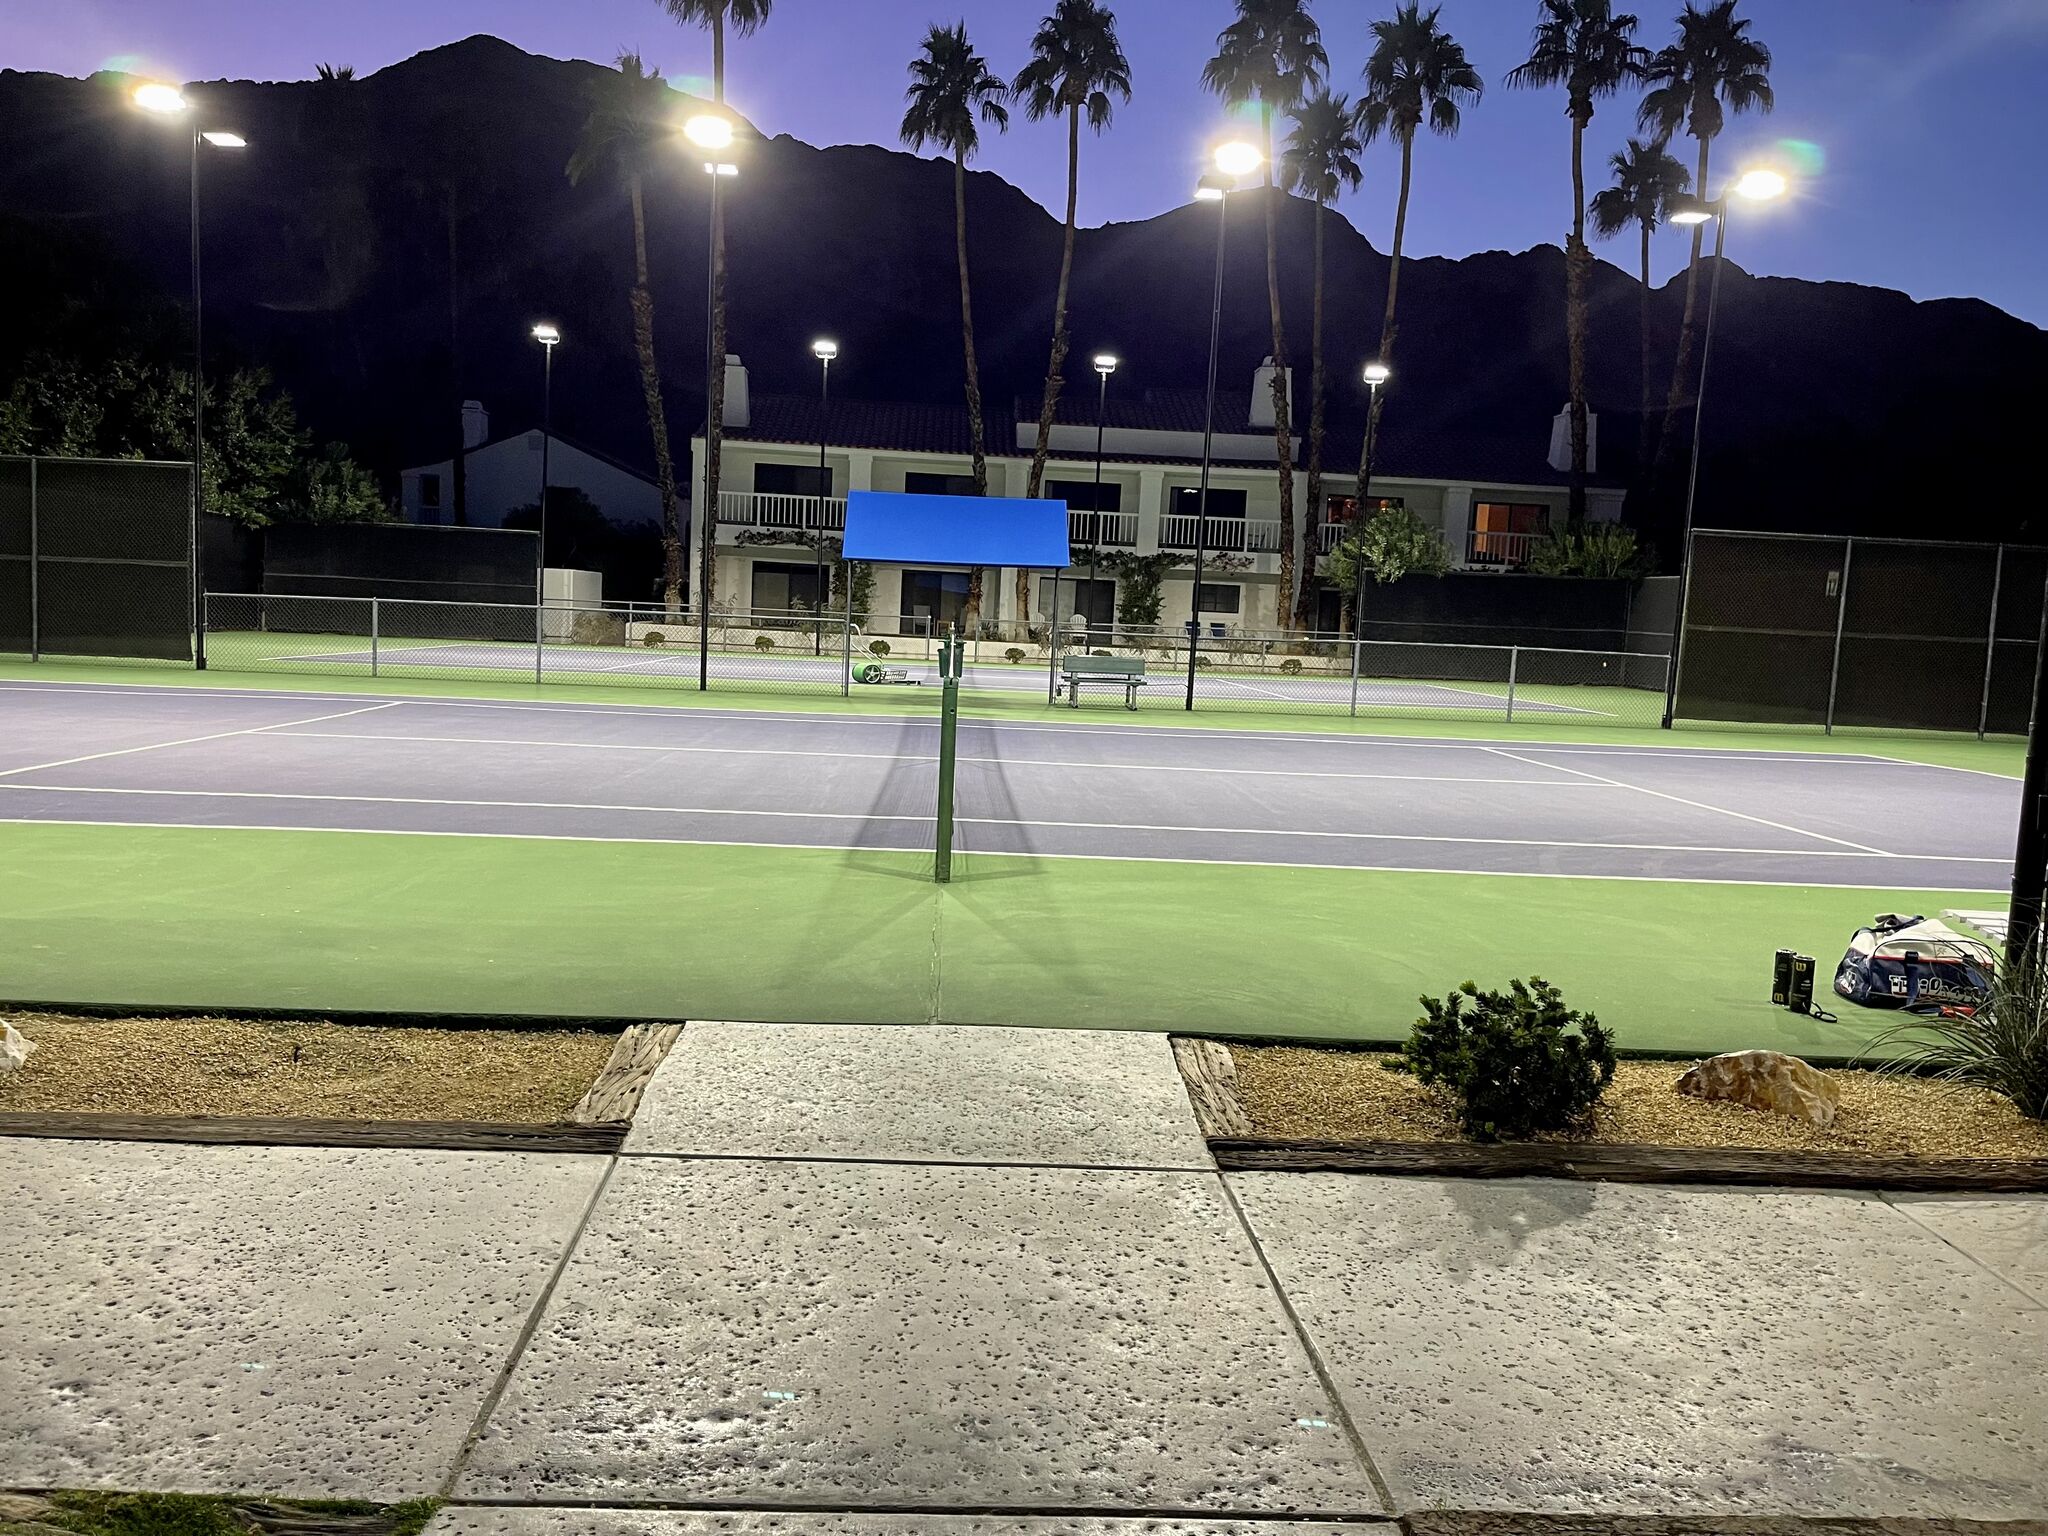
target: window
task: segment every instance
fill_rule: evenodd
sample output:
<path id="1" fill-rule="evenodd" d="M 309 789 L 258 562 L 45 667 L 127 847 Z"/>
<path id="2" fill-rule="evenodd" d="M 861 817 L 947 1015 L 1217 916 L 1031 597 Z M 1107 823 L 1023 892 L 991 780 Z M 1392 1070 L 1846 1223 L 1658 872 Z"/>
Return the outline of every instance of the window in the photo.
<path id="1" fill-rule="evenodd" d="M 1092 579 L 1064 579 L 1060 581 L 1057 601 L 1062 633 L 1068 632 L 1074 627 L 1070 615 L 1079 614 L 1093 631 L 1108 631 L 1113 624 L 1116 581 L 1108 578 Z M 1038 589 L 1037 613 L 1050 618 L 1054 612 L 1054 578 L 1040 577 Z"/>
<path id="2" fill-rule="evenodd" d="M 1324 520 L 1325 524 L 1349 524 L 1354 520 L 1357 509 L 1356 495 L 1331 495 L 1326 497 Z M 1376 514 L 1381 511 L 1401 509 L 1405 504 L 1404 497 L 1374 497 L 1370 499 L 1370 514 Z"/>
<path id="3" fill-rule="evenodd" d="M 418 488 L 419 504 L 422 509 L 438 509 L 442 505 L 441 496 L 442 485 L 441 476 L 437 473 L 423 473 L 418 476 Z"/>
<path id="4" fill-rule="evenodd" d="M 916 634 L 943 633 L 947 627 L 961 622 L 967 597 L 968 575 L 963 571 L 912 570 L 902 572 L 900 611 L 905 632 Z"/>
<path id="5" fill-rule="evenodd" d="M 917 494 L 972 496 L 977 494 L 973 474 L 950 474 L 930 472 L 907 472 L 905 478 L 905 492 Z"/>
<path id="6" fill-rule="evenodd" d="M 829 466 L 821 477 L 817 464 L 757 463 L 754 467 L 753 491 L 757 494 L 816 496 L 822 494 L 828 497 L 832 494 L 832 472 Z"/>
<path id="7" fill-rule="evenodd" d="M 1044 494 L 1048 499 L 1063 500 L 1071 511 L 1120 511 L 1122 486 L 1106 481 L 1099 486 L 1100 498 L 1099 505 L 1096 499 L 1098 488 L 1093 481 L 1053 480 L 1046 483 Z M 1215 501 L 1212 491 L 1212 507 Z"/>
<path id="8" fill-rule="evenodd" d="M 1201 613 L 1236 614 L 1241 612 L 1242 587 L 1237 584 L 1222 584 L 1202 583 L 1198 590 L 1196 601 L 1197 608 Z"/>
<path id="9" fill-rule="evenodd" d="M 764 562 L 754 562 L 751 573 L 750 605 L 756 614 L 768 619 L 802 610 L 816 613 L 821 607 L 819 573 L 816 564 Z M 830 586 L 830 564 L 825 567 L 825 585 Z"/>
<path id="10" fill-rule="evenodd" d="M 1548 532 L 1550 509 L 1542 504 L 1499 502 L 1476 502 L 1473 509 L 1470 559 L 1476 564 L 1518 566 L 1526 563 L 1532 545 Z"/>
<path id="11" fill-rule="evenodd" d="M 1246 515 L 1247 493 L 1243 490 L 1220 489 L 1212 485 L 1209 489 L 1207 515 L 1210 519 L 1229 518 L 1243 519 Z M 1201 496 L 1199 487 L 1175 487 L 1172 493 L 1171 514 L 1194 518 L 1201 514 Z"/>

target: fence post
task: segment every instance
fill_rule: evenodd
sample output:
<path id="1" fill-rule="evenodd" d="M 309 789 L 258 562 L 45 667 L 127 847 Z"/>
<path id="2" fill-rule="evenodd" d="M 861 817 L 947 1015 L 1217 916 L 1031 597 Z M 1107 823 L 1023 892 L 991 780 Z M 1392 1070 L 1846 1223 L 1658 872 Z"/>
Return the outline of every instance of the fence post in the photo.
<path id="1" fill-rule="evenodd" d="M 850 666 L 852 623 L 851 612 L 851 591 L 850 562 L 844 562 L 847 572 L 847 586 L 844 596 L 841 681 L 842 697 L 850 697 Z"/>
<path id="2" fill-rule="evenodd" d="M 1986 737 L 1998 629 L 1999 607 L 2002 579 L 2004 544 L 1999 544 L 1997 549 L 1987 631 L 1987 640 L 1977 736 L 1980 741 Z"/>
<path id="3" fill-rule="evenodd" d="M 1854 538 L 1844 539 L 1844 556 L 1838 594 L 1838 606 L 1824 734 L 1831 735 L 1833 729 L 1847 606 L 1849 601 L 1851 570 L 1853 560 Z"/>
<path id="4" fill-rule="evenodd" d="M 373 679 L 380 675 L 379 668 L 380 602 L 378 597 L 373 595 L 370 599 L 370 645 Z"/>
<path id="5" fill-rule="evenodd" d="M 1506 723 L 1513 723 L 1516 684 L 1518 669 L 1519 646 L 1510 646 L 1506 716 Z"/>
<path id="6" fill-rule="evenodd" d="M 1047 704 L 1052 705 L 1056 698 L 1056 677 L 1060 624 L 1061 571 L 1056 568 L 1054 580 L 1054 595 L 1050 627 L 1047 634 L 1048 655 L 1051 660 L 1048 673 L 1048 685 Z M 1028 618 L 1025 625 L 1025 638 L 1028 643 Z"/>
<path id="7" fill-rule="evenodd" d="M 32 662 L 40 659 L 38 463 L 35 457 L 29 458 L 29 623 L 30 658 Z"/>
<path id="8" fill-rule="evenodd" d="M 941 705 L 934 877 L 936 883 L 949 883 L 951 874 L 954 788 L 959 678 L 962 643 L 955 630 L 939 646 L 939 667 L 941 678 Z"/>
<path id="9" fill-rule="evenodd" d="M 1352 643 L 1353 654 L 1350 683 L 1350 700 L 1349 713 L 1352 718 L 1356 718 L 1357 711 L 1362 649 L 1362 637 L 1354 632 Z"/>
<path id="10" fill-rule="evenodd" d="M 537 592 L 534 608 L 535 618 L 534 632 L 535 652 L 534 680 L 537 686 L 542 680 L 545 605 Z"/>

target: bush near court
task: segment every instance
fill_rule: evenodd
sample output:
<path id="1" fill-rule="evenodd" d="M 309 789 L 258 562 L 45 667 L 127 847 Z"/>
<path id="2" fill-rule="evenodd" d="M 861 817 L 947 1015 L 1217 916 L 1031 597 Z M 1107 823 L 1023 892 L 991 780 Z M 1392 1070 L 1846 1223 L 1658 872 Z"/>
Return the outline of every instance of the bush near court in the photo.
<path id="1" fill-rule="evenodd" d="M 1456 1101 L 1460 1126 L 1478 1141 L 1526 1140 L 1538 1134 L 1571 1130 L 1583 1125 L 1616 1072 L 1613 1036 L 1591 1015 L 1566 1008 L 1559 990 L 1538 977 L 1510 980 L 1508 992 L 1482 991 L 1470 980 L 1443 999 L 1421 998 L 1424 1012 L 1391 1068 L 1412 1073 L 1422 1085 L 1446 1088 Z"/>

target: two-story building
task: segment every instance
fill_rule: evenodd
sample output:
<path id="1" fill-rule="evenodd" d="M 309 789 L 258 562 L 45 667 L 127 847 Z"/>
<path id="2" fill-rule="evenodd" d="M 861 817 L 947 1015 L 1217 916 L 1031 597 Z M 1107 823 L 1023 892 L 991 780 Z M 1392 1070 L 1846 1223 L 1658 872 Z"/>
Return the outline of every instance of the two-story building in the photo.
<path id="1" fill-rule="evenodd" d="M 769 614 L 819 607 L 821 596 L 812 536 L 840 534 L 849 490 L 973 494 L 970 436 L 965 406 L 750 394 L 746 368 L 729 357 L 714 581 L 719 607 Z M 1102 426 L 1098 492 L 1096 392 L 1074 389 L 1060 401 L 1041 495 L 1067 502 L 1077 563 L 1062 573 L 1058 608 L 1106 628 L 1115 614 L 1117 578 L 1086 560 L 1086 551 L 1185 555 L 1163 582 L 1162 625 L 1184 625 L 1193 607 L 1205 401 L 1201 390 L 1120 391 L 1112 384 Z M 1568 498 L 1556 422 L 1533 415 L 1525 439 L 1497 442 L 1403 431 L 1392 411 L 1376 451 L 1371 494 L 1375 505 L 1403 505 L 1440 533 L 1457 568 L 1513 571 L 1552 523 L 1563 524 Z M 1255 631 L 1291 627 L 1278 610 L 1281 522 L 1269 371 L 1263 365 L 1240 389 L 1219 391 L 1211 453 L 1201 610 L 1204 622 Z M 892 564 L 876 566 L 870 633 L 916 633 L 959 621 L 967 598 L 966 572 Z M 1023 403 L 990 421 L 986 453 L 989 495 L 1024 496 L 1036 431 L 1035 411 Z M 1326 441 L 1325 503 L 1313 538 L 1325 554 L 1354 520 L 1358 435 Z M 985 575 L 982 618 L 1044 622 L 1055 609 L 1050 572 L 1033 578 L 1029 613 L 1018 614 L 1013 571 Z M 1588 517 L 1612 521 L 1621 513 L 1622 489 L 1599 484 L 1589 490 Z M 1300 559 L 1306 490 L 1300 436 L 1294 438 L 1294 532 Z M 1338 631 L 1341 593 L 1319 592 L 1315 629 Z M 701 433 L 692 441 L 693 505 L 703 506 L 705 444 Z M 700 519 L 693 529 L 691 571 L 701 570 Z"/>

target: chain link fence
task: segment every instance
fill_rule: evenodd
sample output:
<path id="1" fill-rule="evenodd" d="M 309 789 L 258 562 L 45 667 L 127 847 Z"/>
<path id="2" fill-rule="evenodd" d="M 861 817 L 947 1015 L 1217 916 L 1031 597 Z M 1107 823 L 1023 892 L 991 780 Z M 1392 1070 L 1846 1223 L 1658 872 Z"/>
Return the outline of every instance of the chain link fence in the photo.
<path id="1" fill-rule="evenodd" d="M 0 457 L 0 651 L 26 655 L 189 661 L 193 660 L 190 465 L 141 461 Z"/>
<path id="2" fill-rule="evenodd" d="M 1702 531 L 1691 542 L 1674 713 L 1681 720 L 1891 731 L 1916 730 L 2021 735 L 2028 730 L 2033 672 L 2041 631 L 2048 551 L 2014 546 Z"/>

